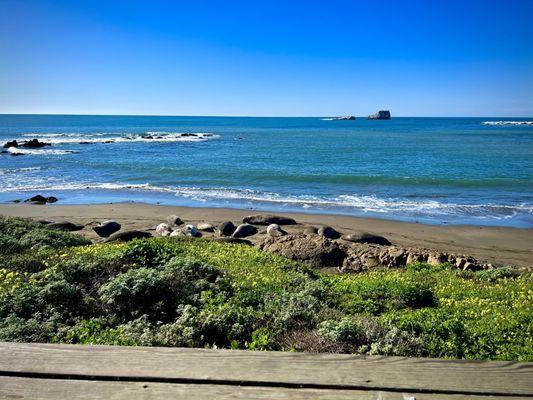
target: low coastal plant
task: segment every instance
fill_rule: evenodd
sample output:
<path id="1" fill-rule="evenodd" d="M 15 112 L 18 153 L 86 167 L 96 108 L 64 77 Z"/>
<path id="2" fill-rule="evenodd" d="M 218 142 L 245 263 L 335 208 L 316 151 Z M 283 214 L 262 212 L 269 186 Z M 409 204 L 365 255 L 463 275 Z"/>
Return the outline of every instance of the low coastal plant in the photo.
<path id="1" fill-rule="evenodd" d="M 25 250 L 42 248 L 45 247 L 58 248 L 72 246 L 85 245 L 91 242 L 84 237 L 66 232 L 47 229 L 46 225 L 21 218 L 9 218 L 0 216 L 0 252 L 3 254 L 9 254 L 18 253 Z"/>
<path id="2" fill-rule="evenodd" d="M 433 266 L 417 264 L 401 269 L 378 269 L 358 274 L 333 275 L 322 273 L 281 257 L 266 253 L 250 246 L 219 243 L 213 241 L 180 237 L 136 240 L 126 243 L 82 245 L 84 241 L 66 234 L 54 245 L 23 247 L 12 253 L 5 253 L 0 265 L 0 340 L 16 341 L 161 346 L 214 347 L 260 350 L 278 350 L 481 359 L 533 361 L 533 279 L 531 273 L 518 274 L 510 269 L 473 272 L 460 271 L 447 265 Z M 54 237 L 55 232 L 23 220 L 1 219 L 0 230 L 4 246 L 12 246 L 22 237 Z"/>

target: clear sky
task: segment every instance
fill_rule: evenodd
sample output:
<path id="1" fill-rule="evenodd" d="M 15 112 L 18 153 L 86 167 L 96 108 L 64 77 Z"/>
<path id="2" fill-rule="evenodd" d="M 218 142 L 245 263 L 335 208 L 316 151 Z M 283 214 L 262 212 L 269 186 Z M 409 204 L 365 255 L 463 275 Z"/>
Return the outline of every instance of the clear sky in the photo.
<path id="1" fill-rule="evenodd" d="M 319 116 L 352 114 L 365 115 L 380 109 L 389 109 L 397 116 L 533 116 L 533 0 L 475 1 L 471 0 L 337 1 L 229 1 L 152 1 L 0 0 L 0 113 L 57 113 L 102 114 Z"/>

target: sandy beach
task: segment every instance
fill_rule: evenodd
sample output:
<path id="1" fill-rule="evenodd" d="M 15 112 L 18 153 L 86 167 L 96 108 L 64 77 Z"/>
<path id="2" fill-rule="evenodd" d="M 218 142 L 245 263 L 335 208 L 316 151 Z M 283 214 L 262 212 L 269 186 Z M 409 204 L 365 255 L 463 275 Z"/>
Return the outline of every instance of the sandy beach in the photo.
<path id="1" fill-rule="evenodd" d="M 302 231 L 306 225 L 320 226 L 330 225 L 344 234 L 360 232 L 369 232 L 384 236 L 396 245 L 408 247 L 414 246 L 443 251 L 466 254 L 494 264 L 513 265 L 520 267 L 531 267 L 533 263 L 533 229 L 526 229 L 462 225 L 440 226 L 337 215 L 328 215 L 293 213 L 276 213 L 294 218 L 299 224 L 285 227 L 290 232 Z M 114 219 L 121 223 L 123 230 L 132 229 L 152 230 L 170 214 L 176 214 L 186 223 L 196 224 L 200 222 L 208 222 L 216 225 L 224 221 L 240 222 L 244 216 L 258 213 L 252 210 L 242 210 L 219 208 L 205 208 L 166 206 L 132 203 L 119 204 L 85 205 L 49 205 L 45 206 L 20 204 L 10 205 L 0 205 L 0 215 L 24 217 L 34 219 L 48 219 L 56 222 L 66 220 L 87 226 L 79 232 L 93 239 L 98 238 L 91 228 L 92 224 L 101 220 Z M 260 229 L 260 234 L 249 239 L 253 241 L 262 241 L 264 229 Z"/>

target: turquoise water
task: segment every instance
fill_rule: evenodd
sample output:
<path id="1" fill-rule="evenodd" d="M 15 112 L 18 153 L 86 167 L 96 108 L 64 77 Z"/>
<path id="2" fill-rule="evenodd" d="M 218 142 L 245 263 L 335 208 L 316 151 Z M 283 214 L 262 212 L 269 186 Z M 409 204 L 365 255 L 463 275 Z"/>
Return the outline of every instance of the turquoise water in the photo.
<path id="1" fill-rule="evenodd" d="M 245 208 L 342 214 L 414 221 L 436 224 L 482 224 L 533 228 L 533 124 L 522 124 L 533 119 L 501 118 L 394 118 L 388 121 L 337 121 L 321 118 L 170 117 L 0 115 L 0 142 L 36 138 L 53 144 L 41 149 L 8 150 L 26 153 L 16 158 L 8 153 L 0 154 L 0 202 L 8 202 L 39 193 L 58 196 L 61 204 L 93 203 L 127 201 L 182 205 Z M 497 121 L 516 121 L 504 124 Z"/>

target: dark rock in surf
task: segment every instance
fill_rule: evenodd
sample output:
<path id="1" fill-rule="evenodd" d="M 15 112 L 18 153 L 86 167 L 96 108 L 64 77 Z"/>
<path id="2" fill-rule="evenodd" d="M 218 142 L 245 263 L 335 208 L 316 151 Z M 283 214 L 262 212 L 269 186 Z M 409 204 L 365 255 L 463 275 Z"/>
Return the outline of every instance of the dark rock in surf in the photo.
<path id="1" fill-rule="evenodd" d="M 93 227 L 93 230 L 101 237 L 108 237 L 110 236 L 121 229 L 121 225 L 117 222 L 113 220 L 107 220 L 109 221 L 104 221 L 97 225 L 98 226 Z"/>
<path id="2" fill-rule="evenodd" d="M 27 148 L 41 148 L 47 146 L 51 146 L 51 144 L 49 143 L 41 142 L 37 139 L 34 139 L 27 141 L 22 144 L 22 147 Z"/>
<path id="3" fill-rule="evenodd" d="M 58 201 L 58 199 L 57 198 L 53 196 L 45 197 L 39 194 L 28 199 L 27 199 L 23 201 L 29 204 L 39 204 L 54 203 Z"/>
<path id="4" fill-rule="evenodd" d="M 243 218 L 243 223 L 246 223 L 256 225 L 268 225 L 272 224 L 285 225 L 292 225 L 297 224 L 295 220 L 291 218 L 282 216 L 267 214 L 256 214 L 258 215 L 253 215 Z"/>
<path id="5" fill-rule="evenodd" d="M 3 148 L 8 148 L 13 147 L 17 148 L 19 145 L 17 141 L 18 140 L 12 140 L 14 141 L 9 141 L 3 145 Z"/>
<path id="6" fill-rule="evenodd" d="M 24 202 L 28 203 L 37 204 L 44 204 L 47 202 L 47 198 L 39 194 L 40 195 L 37 195 L 25 200 Z"/>

